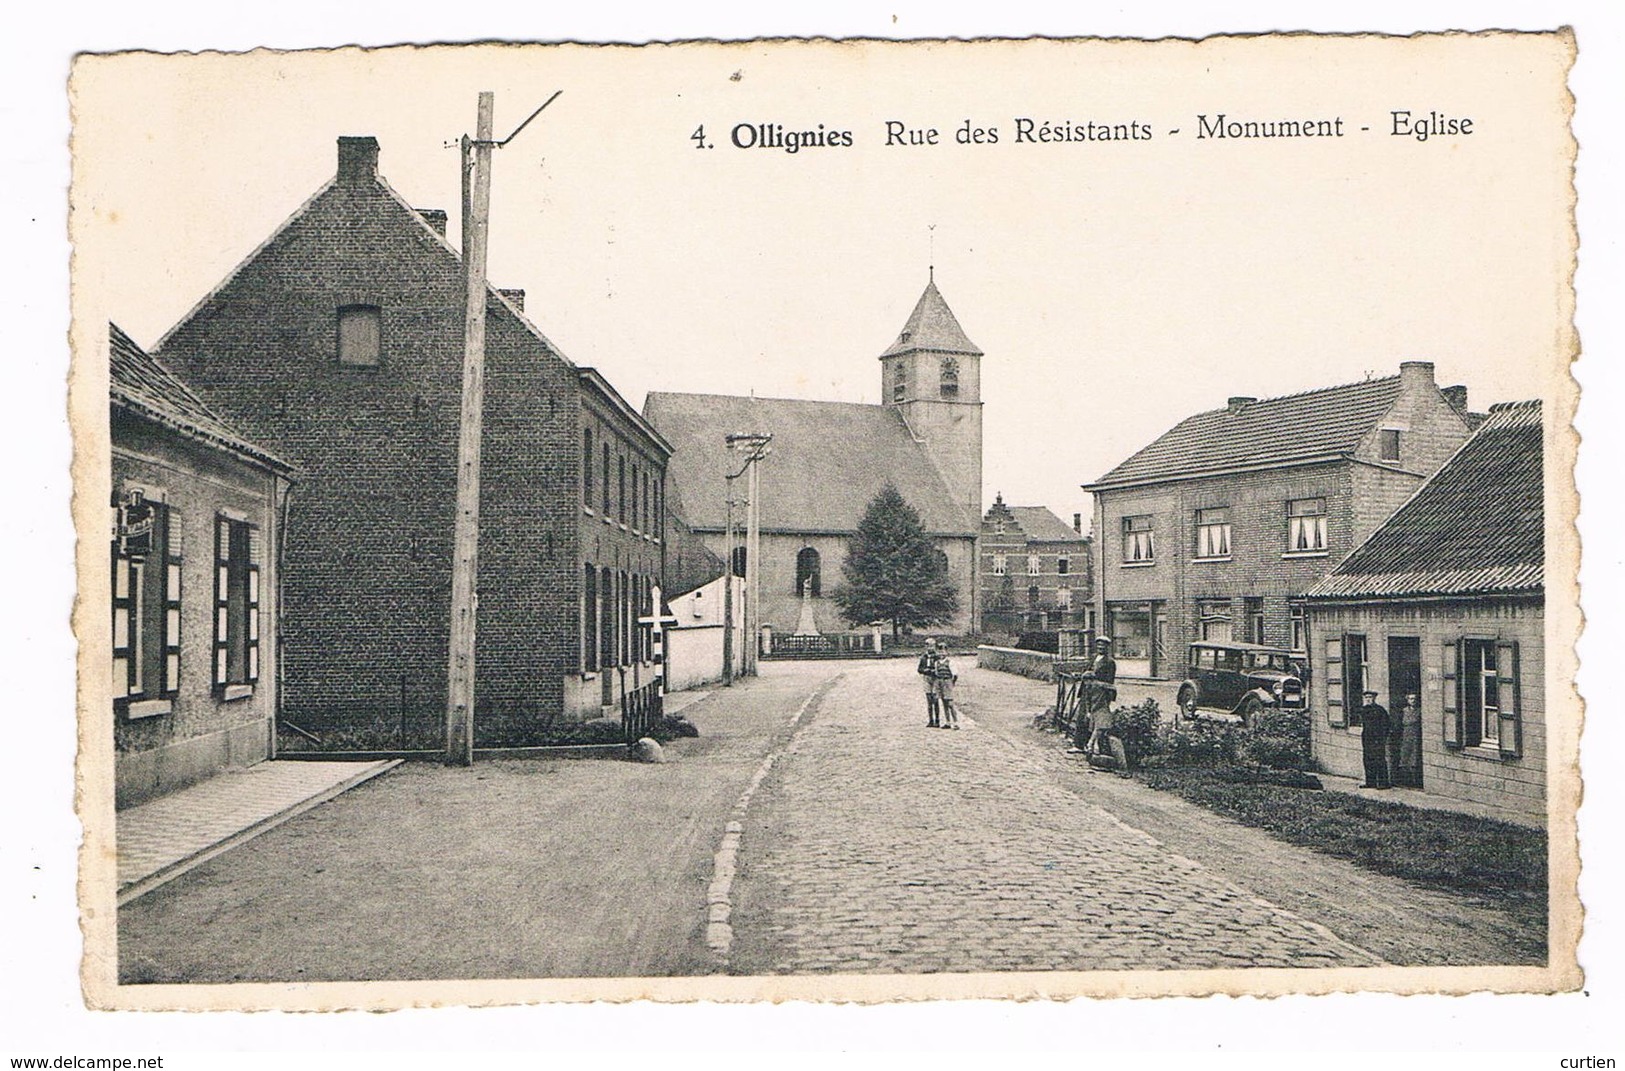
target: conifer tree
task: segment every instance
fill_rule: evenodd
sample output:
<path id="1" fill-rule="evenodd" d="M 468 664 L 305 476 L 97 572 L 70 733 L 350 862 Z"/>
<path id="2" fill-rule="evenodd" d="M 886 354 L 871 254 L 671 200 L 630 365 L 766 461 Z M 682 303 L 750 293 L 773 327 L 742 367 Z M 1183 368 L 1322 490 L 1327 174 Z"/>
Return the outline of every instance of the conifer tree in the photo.
<path id="1" fill-rule="evenodd" d="M 948 575 L 948 561 L 925 530 L 918 513 L 890 483 L 868 505 L 842 565 L 844 581 L 832 595 L 848 623 L 859 626 L 875 621 L 889 621 L 895 639 L 901 630 L 946 623 L 958 611 L 958 595 Z"/>

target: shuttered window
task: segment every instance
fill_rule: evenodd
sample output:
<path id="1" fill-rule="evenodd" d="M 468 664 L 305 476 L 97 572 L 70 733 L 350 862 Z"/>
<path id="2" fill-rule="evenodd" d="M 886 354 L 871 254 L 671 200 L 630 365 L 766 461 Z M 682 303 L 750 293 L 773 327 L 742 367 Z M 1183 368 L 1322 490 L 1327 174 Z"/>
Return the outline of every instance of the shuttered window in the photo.
<path id="1" fill-rule="evenodd" d="M 1326 661 L 1325 700 L 1329 725 L 1339 728 L 1346 727 L 1348 723 L 1344 704 L 1343 681 L 1343 642 L 1341 637 L 1330 637 L 1325 640 Z"/>
<path id="2" fill-rule="evenodd" d="M 216 591 L 215 606 L 214 683 L 218 692 L 232 685 L 253 685 L 260 677 L 260 641 L 259 628 L 261 539 L 259 527 L 220 514 L 216 519 L 215 532 Z"/>
<path id="3" fill-rule="evenodd" d="M 1514 642 L 1501 642 L 1496 645 L 1496 670 L 1499 700 L 1497 746 L 1504 757 L 1515 758 L 1521 756 L 1521 711 L 1518 657 L 1518 645 Z"/>
<path id="4" fill-rule="evenodd" d="M 1443 743 L 1450 748 L 1462 748 L 1465 735 L 1460 670 L 1461 653 L 1459 641 L 1452 641 L 1441 645 L 1441 706 L 1443 713 Z"/>
<path id="5" fill-rule="evenodd" d="M 164 503 L 149 500 L 136 491 L 114 507 L 111 549 L 112 622 L 112 693 L 116 708 L 130 713 L 129 701 L 171 698 L 178 693 L 180 674 L 181 534 L 175 512 Z"/>
<path id="6" fill-rule="evenodd" d="M 1343 637 L 1343 705 L 1348 726 L 1358 726 L 1362 723 L 1361 712 L 1364 701 L 1363 695 L 1368 677 L 1367 647 L 1366 638 L 1363 634 L 1345 633 Z"/>

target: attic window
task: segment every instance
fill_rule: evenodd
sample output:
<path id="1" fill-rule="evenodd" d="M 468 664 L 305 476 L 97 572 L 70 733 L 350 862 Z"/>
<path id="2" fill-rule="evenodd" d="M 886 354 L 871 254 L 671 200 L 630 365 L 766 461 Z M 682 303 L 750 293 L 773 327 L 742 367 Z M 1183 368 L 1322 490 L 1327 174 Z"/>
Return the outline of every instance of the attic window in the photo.
<path id="1" fill-rule="evenodd" d="M 374 367 L 379 364 L 381 349 L 381 308 L 373 305 L 349 305 L 338 308 L 337 341 L 337 355 L 339 364 L 362 367 Z"/>
<path id="2" fill-rule="evenodd" d="M 1380 442 L 1379 455 L 1381 460 L 1388 461 L 1399 461 L 1401 432 L 1397 429 L 1381 429 L 1380 434 Z"/>

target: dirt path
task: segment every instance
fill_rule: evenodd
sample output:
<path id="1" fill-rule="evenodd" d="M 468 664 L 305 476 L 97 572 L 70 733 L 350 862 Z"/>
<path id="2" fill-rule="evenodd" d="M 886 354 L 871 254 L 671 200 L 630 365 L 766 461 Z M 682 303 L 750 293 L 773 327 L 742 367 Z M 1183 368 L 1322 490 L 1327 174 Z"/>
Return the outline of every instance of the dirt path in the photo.
<path id="1" fill-rule="evenodd" d="M 1064 740 L 1031 729 L 1031 717 L 1054 699 L 1051 685 L 975 668 L 966 675 L 964 691 L 968 707 L 985 727 L 1039 753 L 1046 769 L 1081 800 L 1103 807 L 1127 823 L 1273 903 L 1315 920 L 1345 940 L 1372 951 L 1395 965 L 1464 965 L 1545 963 L 1545 945 L 1526 936 L 1511 914 L 1472 896 L 1443 892 L 1363 869 L 1353 863 L 1285 842 L 1168 794 L 1106 773 L 1092 772 L 1075 757 L 1066 756 Z"/>
<path id="2" fill-rule="evenodd" d="M 670 764 L 646 765 L 614 760 L 512 759 L 481 761 L 470 770 L 416 762 L 398 768 L 192 871 L 119 911 L 120 977 L 125 982 L 202 982 L 681 975 L 706 973 L 712 966 L 702 933 L 712 853 L 727 812 L 799 703 L 836 669 L 814 666 L 774 672 L 686 710 L 704 735 L 672 744 Z"/>

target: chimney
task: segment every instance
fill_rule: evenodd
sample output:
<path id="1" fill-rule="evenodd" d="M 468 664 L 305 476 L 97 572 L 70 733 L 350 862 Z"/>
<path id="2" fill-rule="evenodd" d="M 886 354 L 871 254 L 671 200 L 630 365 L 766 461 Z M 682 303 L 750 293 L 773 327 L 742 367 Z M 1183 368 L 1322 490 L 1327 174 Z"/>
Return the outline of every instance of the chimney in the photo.
<path id="1" fill-rule="evenodd" d="M 525 305 L 525 290 L 521 288 L 500 288 L 499 286 L 498 291 L 512 304 L 523 313 Z"/>
<path id="2" fill-rule="evenodd" d="M 1257 397 L 1243 396 L 1233 396 L 1228 399 L 1227 404 L 1229 413 L 1233 415 L 1239 413 L 1248 405 L 1257 401 Z"/>
<path id="3" fill-rule="evenodd" d="M 448 214 L 445 210 L 427 208 L 416 210 L 422 219 L 431 226 L 440 237 L 445 238 L 447 233 Z"/>
<path id="4" fill-rule="evenodd" d="M 1075 532 L 1081 535 L 1081 523 L 1082 515 L 1078 512 L 1074 512 L 1072 520 L 1072 525 Z"/>
<path id="5" fill-rule="evenodd" d="M 369 136 L 340 136 L 338 140 L 338 158 L 337 177 L 340 185 L 353 185 L 376 180 L 379 146 L 376 138 Z"/>
<path id="6" fill-rule="evenodd" d="M 1466 385 L 1456 385 L 1444 388 L 1441 392 L 1451 407 L 1460 412 L 1464 413 L 1468 411 L 1468 393 Z"/>
<path id="7" fill-rule="evenodd" d="M 1412 360 L 1401 362 L 1400 369 L 1401 390 L 1403 394 L 1414 396 L 1435 388 L 1434 371 L 1434 363 L 1427 361 Z"/>

